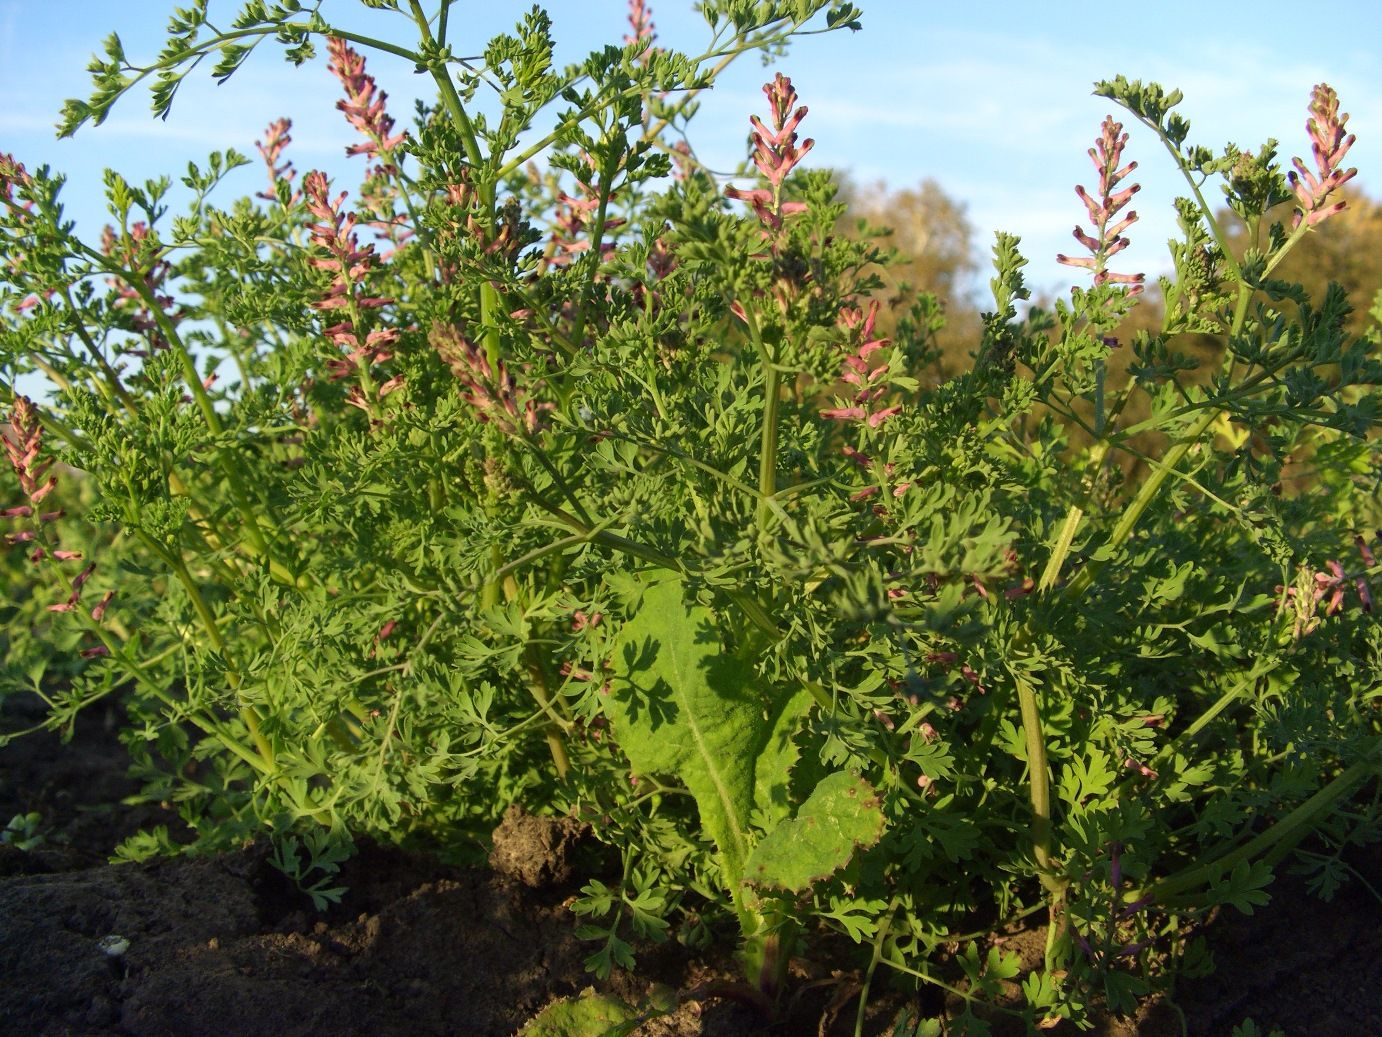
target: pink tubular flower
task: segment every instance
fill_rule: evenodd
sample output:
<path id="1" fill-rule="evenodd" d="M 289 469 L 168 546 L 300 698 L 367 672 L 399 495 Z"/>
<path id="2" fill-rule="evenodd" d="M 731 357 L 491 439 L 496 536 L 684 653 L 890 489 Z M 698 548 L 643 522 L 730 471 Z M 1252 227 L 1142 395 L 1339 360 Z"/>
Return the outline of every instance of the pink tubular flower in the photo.
<path id="1" fill-rule="evenodd" d="M 115 595 L 116 591 L 112 589 L 106 592 L 96 606 L 93 607 L 90 614 L 93 621 L 97 622 L 101 622 L 110 603 Z"/>
<path id="2" fill-rule="evenodd" d="M 466 390 L 463 398 L 481 422 L 491 423 L 508 435 L 534 435 L 544 428 L 541 413 L 552 409 L 552 403 L 537 403 L 517 381 L 502 359 L 492 366 L 484 352 L 452 326 L 435 325 L 430 338 L 442 359 L 447 363 Z"/>
<path id="3" fill-rule="evenodd" d="M 797 97 L 790 79 L 778 73 L 762 90 L 768 97 L 773 119 L 773 128 L 769 129 L 757 116 L 750 116 L 755 164 L 772 189 L 743 190 L 730 186 L 725 189 L 726 196 L 749 203 L 765 229 L 765 236 L 771 236 L 779 231 L 786 217 L 806 211 L 805 203 L 781 202 L 781 189 L 788 175 L 814 145 L 814 140 L 808 139 L 798 146 L 796 129 L 809 110 L 804 105 L 793 110 Z"/>
<path id="4" fill-rule="evenodd" d="M 389 305 L 395 301 L 389 297 L 369 294 L 366 279 L 379 267 L 373 244 L 361 246 L 355 233 L 356 217 L 341 210 L 345 192 L 331 200 L 329 180 L 319 171 L 311 171 L 304 179 L 304 192 L 308 211 L 319 221 L 310 228 L 310 242 L 327 254 L 311 259 L 312 266 L 332 273 L 332 283 L 313 307 L 324 312 L 339 312 L 343 319 L 323 329 L 330 342 L 346 350 L 346 355 L 327 362 L 331 380 L 337 380 L 358 373 L 367 374 L 370 366 L 387 361 L 392 355 L 390 348 L 400 336 L 396 329 L 379 329 L 366 332 L 363 327 L 365 311 Z M 357 396 L 350 402 L 367 410 L 371 403 Z"/>
<path id="5" fill-rule="evenodd" d="M 1364 612 L 1371 613 L 1373 609 L 1373 597 L 1370 585 L 1365 574 L 1361 574 L 1355 578 L 1355 586 Z M 1375 566 L 1376 562 L 1372 551 L 1362 535 L 1355 535 L 1355 544 L 1366 566 L 1370 569 Z"/>
<path id="6" fill-rule="evenodd" d="M 406 133 L 392 134 L 394 120 L 386 112 L 387 93 L 378 90 L 374 78 L 365 72 L 365 58 L 338 37 L 329 37 L 327 43 L 330 58 L 329 69 L 343 85 L 347 98 L 337 102 L 336 108 L 344 113 L 349 123 L 367 138 L 367 142 L 349 146 L 345 153 L 349 156 L 364 154 L 376 158 L 384 171 L 391 174 L 397 171 L 395 152 L 407 137 Z"/>
<path id="7" fill-rule="evenodd" d="M 624 37 L 624 42 L 628 45 L 643 43 L 645 52 L 652 44 L 655 38 L 655 26 L 651 18 L 652 12 L 651 7 L 642 0 L 629 0 L 628 20 L 630 27 L 630 34 Z"/>
<path id="8" fill-rule="evenodd" d="M 1329 203 L 1330 196 L 1357 173 L 1356 167 L 1340 171 L 1339 165 L 1356 139 L 1354 134 L 1344 135 L 1349 115 L 1339 115 L 1339 100 L 1334 90 L 1325 83 L 1314 86 L 1308 110 L 1311 116 L 1305 125 L 1311 141 L 1316 171 L 1311 173 L 1300 158 L 1293 158 L 1294 172 L 1288 173 L 1288 179 L 1297 196 L 1297 208 L 1292 227 L 1298 227 L 1303 220 L 1311 228 L 1347 207 L 1344 201 Z"/>
<path id="9" fill-rule="evenodd" d="M 889 339 L 872 337 L 879 306 L 877 300 L 871 300 L 867 313 L 859 308 L 846 306 L 840 312 L 839 324 L 851 339 L 860 343 L 844 360 L 840 376 L 841 381 L 856 388 L 853 394 L 838 406 L 821 410 L 821 416 L 833 420 L 862 422 L 875 429 L 901 410 L 900 405 L 876 408 L 875 403 L 887 393 L 890 368 L 887 363 L 874 366 L 869 357 L 891 343 Z"/>
<path id="10" fill-rule="evenodd" d="M 102 252 L 120 262 L 132 275 L 141 276 L 146 287 L 159 309 L 175 325 L 182 320 L 182 314 L 173 311 L 174 299 L 163 292 L 165 283 L 172 272 L 172 264 L 163 256 L 165 250 L 150 227 L 141 221 L 130 225 L 128 237 L 118 237 L 113 227 L 105 226 L 102 236 Z M 131 324 L 136 331 L 146 335 L 152 351 L 166 349 L 168 344 L 159 331 L 159 322 L 138 291 L 123 280 L 112 278 L 109 282 L 115 287 L 117 298 L 116 306 L 131 313 Z M 146 355 L 136 350 L 135 355 Z"/>
<path id="11" fill-rule="evenodd" d="M 6 454 L 19 479 L 22 490 L 32 505 L 37 505 L 53 491 L 57 482 L 56 476 L 45 476 L 52 464 L 52 459 L 40 461 L 39 456 L 42 446 L 43 431 L 35 408 L 31 400 L 24 396 L 17 396 L 13 405 L 9 434 L 1 436 Z M 9 513 L 18 516 L 22 514 L 20 508 L 9 509 Z M 30 509 L 24 518 L 33 513 Z"/>
<path id="12" fill-rule="evenodd" d="M 91 562 L 72 580 L 72 588 L 67 599 L 61 603 L 47 606 L 47 611 L 57 613 L 74 611 L 79 603 L 82 588 L 96 568 L 96 563 Z"/>
<path id="13" fill-rule="evenodd" d="M 290 183 L 298 175 L 290 160 L 284 160 L 280 163 L 284 150 L 292 140 L 289 132 L 292 124 L 288 118 L 282 118 L 272 123 L 266 128 L 264 141 L 256 141 L 256 147 L 266 164 L 270 183 L 270 191 L 257 193 L 256 197 L 269 201 L 277 201 L 276 187 L 281 182 Z M 294 195 L 292 200 L 296 201 L 299 196 Z"/>
<path id="14" fill-rule="evenodd" d="M 1062 264 L 1092 270 L 1094 285 L 1113 284 L 1130 285 L 1127 295 L 1131 297 L 1142 292 L 1145 274 L 1114 274 L 1106 269 L 1107 260 L 1127 247 L 1129 239 L 1120 235 L 1138 218 L 1134 210 L 1114 222 L 1118 214 L 1141 187 L 1135 184 L 1118 190 L 1118 184 L 1138 166 L 1135 161 L 1119 167 L 1128 137 L 1120 123 L 1108 115 L 1102 125 L 1101 135 L 1088 153 L 1099 173 L 1099 199 L 1092 197 L 1082 185 L 1075 189 L 1087 211 L 1095 233 L 1090 234 L 1077 224 L 1072 234 L 1093 255 L 1074 259 L 1059 253 L 1055 259 Z"/>

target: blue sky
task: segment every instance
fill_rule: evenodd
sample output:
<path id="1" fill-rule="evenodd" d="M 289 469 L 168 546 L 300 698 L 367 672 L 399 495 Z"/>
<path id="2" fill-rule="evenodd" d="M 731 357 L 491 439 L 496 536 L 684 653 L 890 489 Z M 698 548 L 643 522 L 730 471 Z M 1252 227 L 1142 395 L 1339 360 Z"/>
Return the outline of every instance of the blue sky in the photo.
<path id="1" fill-rule="evenodd" d="M 1348 158 L 1360 171 L 1356 184 L 1376 195 L 1382 178 L 1382 4 L 1377 0 L 1339 0 L 1331 4 L 1162 0 L 1155 5 L 1034 2 L 942 3 L 925 0 L 859 0 L 865 29 L 805 39 L 766 70 L 755 56 L 743 58 L 704 101 L 693 143 L 714 168 L 729 169 L 744 155 L 748 114 L 763 112 L 761 85 L 776 68 L 791 76 L 810 113 L 801 130 L 818 142 L 808 162 L 849 170 L 859 182 L 908 187 L 932 177 L 966 205 L 985 254 L 997 228 L 1021 235 L 1034 288 L 1063 292 L 1077 272 L 1054 264 L 1054 253 L 1075 248 L 1069 232 L 1083 213 L 1072 186 L 1095 180 L 1086 154 L 1111 103 L 1090 95 L 1093 81 L 1120 73 L 1183 89 L 1194 141 L 1217 149 L 1229 140 L 1248 148 L 1277 136 L 1283 156 L 1306 155 L 1305 109 L 1312 85 L 1325 80 L 1337 89 L 1358 140 Z M 100 231 L 102 167 L 112 166 L 136 181 L 165 172 L 175 177 L 213 148 L 235 147 L 257 160 L 229 186 L 237 194 L 261 189 L 263 173 L 252 146 L 268 122 L 283 115 L 294 119 L 292 157 L 298 169 L 324 168 L 350 187 L 361 161 L 341 157 L 353 135 L 334 108 L 338 90 L 322 65 L 294 69 L 265 47 L 227 84 L 217 88 L 200 69 L 186 83 L 167 123 L 148 114 L 147 95 L 130 96 L 100 128 L 83 127 L 74 140 L 56 141 L 52 128 L 63 98 L 87 95 L 86 63 L 112 29 L 119 31 L 132 60 L 154 56 L 171 3 L 163 0 L 0 0 L 0 63 L 9 96 L 0 114 L 0 148 L 32 166 L 45 163 L 69 175 L 68 210 L 88 234 Z M 1139 161 L 1138 223 L 1121 269 L 1163 272 L 1174 223 L 1170 200 L 1184 188 L 1151 134 L 1132 125 L 1128 156 Z M 623 36 L 624 0 L 550 0 L 561 63 Z M 460 0 L 452 20 L 458 51 L 474 53 L 528 9 L 530 2 Z M 688 0 L 651 0 L 660 42 L 691 51 L 708 40 L 707 28 Z M 402 124 L 423 81 L 404 63 L 371 55 L 368 62 Z M 366 10 L 353 0 L 325 0 L 324 15 L 379 35 L 409 30 L 400 16 Z M 212 1 L 212 13 L 228 22 L 240 4 Z"/>

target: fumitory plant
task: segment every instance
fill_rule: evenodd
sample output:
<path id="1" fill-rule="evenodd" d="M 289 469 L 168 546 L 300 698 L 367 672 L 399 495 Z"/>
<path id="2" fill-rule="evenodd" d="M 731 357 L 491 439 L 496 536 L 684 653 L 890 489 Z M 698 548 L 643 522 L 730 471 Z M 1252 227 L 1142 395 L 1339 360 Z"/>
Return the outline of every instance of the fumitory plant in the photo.
<path id="1" fill-rule="evenodd" d="M 1099 128 L 1070 265 L 1093 276 L 1050 313 L 1028 306 L 1018 239 L 997 235 L 992 307 L 965 374 L 937 377 L 933 299 L 878 335 L 880 246 L 841 239 L 832 176 L 807 168 L 809 109 L 786 74 L 771 75 L 745 167 L 726 179 L 699 161 L 692 133 L 696 99 L 740 53 L 780 57 L 794 35 L 860 25 L 854 6 L 829 0 L 701 0 L 710 40 L 698 53 L 662 47 L 645 3 L 633 2 L 625 40 L 557 68 L 550 18 L 537 6 L 488 44 L 467 37 L 450 0 L 365 0 L 370 34 L 329 21 L 321 3 L 248 2 L 227 25 L 200 2 L 174 12 L 160 56 L 138 65 L 115 34 L 92 64 L 94 94 L 63 109 L 61 133 L 96 124 L 142 83 L 166 117 L 184 78 L 206 59 L 220 81 L 275 43 L 298 66 L 325 51 L 363 176 L 354 192 L 296 164 L 286 116 L 256 141 L 268 184 L 227 205 L 221 181 L 249 159 L 229 148 L 186 170 L 183 215 L 172 215 L 172 181 L 104 177 L 111 224 L 92 240 L 63 218 L 61 175 L 0 155 L 0 384 L 8 411 L 6 690 L 41 694 L 58 729 L 95 700 L 118 695 L 130 719 L 125 739 L 148 798 L 176 803 L 180 825 L 147 831 L 118 849 L 124 858 L 215 849 L 266 834 L 279 866 L 320 903 L 340 894 L 330 877 L 359 834 L 470 860 L 508 805 L 581 817 L 622 855 L 620 879 L 591 878 L 574 904 L 598 974 L 632 966 L 639 941 L 742 939 L 746 996 L 772 1008 L 793 954 L 828 930 L 854 940 L 869 984 L 878 969 L 959 995 L 955 1032 L 986 1032 L 977 1010 L 1022 970 L 984 938 L 1007 922 L 1044 912 L 1048 949 L 1012 1011 L 1035 1028 L 1132 1006 L 1172 969 L 1203 966 L 1186 927 L 1218 905 L 1259 906 L 1275 868 L 1290 860 L 1326 896 L 1347 877 L 1346 846 L 1376 837 L 1382 635 L 1373 607 L 1382 465 L 1377 436 L 1382 312 L 1364 338 L 1349 338 L 1342 290 L 1316 298 L 1272 276 L 1289 250 L 1342 207 L 1348 117 L 1324 84 L 1309 98 L 1309 155 L 1284 172 L 1273 140 L 1255 152 L 1193 145 L 1177 92 L 1119 78 L 1095 87 L 1128 114 Z M 1135 223 L 1133 173 L 1157 141 L 1186 180 L 1160 330 L 1118 338 L 1146 278 L 1112 271 Z M 381 51 L 411 60 L 436 91 L 401 125 L 367 63 Z M 1224 221 L 1241 220 L 1266 250 L 1234 253 Z M 1293 199 L 1295 220 L 1257 235 L 1268 210 Z M 1216 344 L 1210 366 L 1185 351 L 1189 335 Z M 1127 378 L 1111 375 L 1111 351 L 1131 352 Z"/>

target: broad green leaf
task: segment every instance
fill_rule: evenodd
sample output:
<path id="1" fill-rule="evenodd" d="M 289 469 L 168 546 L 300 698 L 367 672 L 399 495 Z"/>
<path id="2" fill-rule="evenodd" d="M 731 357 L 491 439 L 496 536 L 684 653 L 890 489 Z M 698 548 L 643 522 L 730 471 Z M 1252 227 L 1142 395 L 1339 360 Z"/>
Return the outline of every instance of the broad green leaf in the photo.
<path id="1" fill-rule="evenodd" d="M 805 693 L 788 696 L 774 706 L 756 685 L 752 669 L 744 659 L 725 651 L 712 611 L 700 605 L 687 605 L 679 580 L 648 587 L 638 610 L 616 640 L 613 663 L 614 675 L 606 705 L 621 747 L 637 772 L 678 776 L 697 800 L 702 826 L 718 847 L 726 885 L 736 890 L 748 852 L 749 819 L 756 804 L 769 815 L 785 810 L 787 772 L 795 755 L 790 736 L 810 703 Z"/>
<path id="2" fill-rule="evenodd" d="M 787 699 L 773 721 L 756 760 L 754 807 L 769 824 L 775 825 L 791 815 L 790 776 L 800 751 L 794 739 L 802 719 L 809 710 L 812 700 L 809 692 L 803 688 Z"/>
<path id="3" fill-rule="evenodd" d="M 639 1013 L 616 997 L 596 994 L 593 987 L 588 987 L 578 997 L 561 1000 L 550 1005 L 528 1022 L 521 1032 L 522 1037 L 620 1037 L 631 1032 L 639 1022 Z"/>
<path id="4" fill-rule="evenodd" d="M 867 780 L 845 772 L 838 772 L 825 777 L 801 806 L 795 819 L 783 822 L 760 842 L 748 860 L 745 880 L 754 885 L 800 892 L 847 864 L 856 848 L 872 846 L 881 836 L 885 824 L 880 799 Z"/>

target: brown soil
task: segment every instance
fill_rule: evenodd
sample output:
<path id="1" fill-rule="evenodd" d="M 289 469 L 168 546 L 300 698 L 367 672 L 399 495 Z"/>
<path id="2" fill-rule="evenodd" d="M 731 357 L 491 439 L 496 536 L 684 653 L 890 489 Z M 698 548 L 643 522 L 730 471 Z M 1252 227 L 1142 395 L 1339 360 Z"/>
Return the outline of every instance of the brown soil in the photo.
<path id="1" fill-rule="evenodd" d="M 591 947 L 578 941 L 566 901 L 582 881 L 577 851 L 587 835 L 571 823 L 547 822 L 511 813 L 497 834 L 492 871 L 454 869 L 421 856 L 368 845 L 343 867 L 344 902 L 320 914 L 273 869 L 262 846 L 227 855 L 111 866 L 103 862 L 116 840 L 159 818 L 157 808 L 117 806 L 131 791 L 112 713 L 90 712 L 67 747 L 45 734 L 27 737 L 0 751 L 0 823 L 28 810 L 42 813 L 45 842 L 32 850 L 0 847 L 0 1034 L 95 1037 L 218 1037 L 512 1035 L 546 1004 L 592 985 L 640 1005 L 659 992 L 675 992 L 680 1005 L 671 1015 L 652 1018 L 635 1032 L 643 1037 L 853 1034 L 858 976 L 823 963 L 794 965 L 795 991 L 786 1014 L 772 1023 L 724 991 L 736 979 L 728 957 L 698 957 L 673 943 L 642 952 L 637 976 L 619 973 L 600 985 L 582 968 Z M 1227 1035 L 1249 1015 L 1266 1035 L 1276 1025 L 1290 1037 L 1355 1037 L 1382 1031 L 1382 919 L 1376 899 L 1356 881 L 1326 905 L 1287 880 L 1275 886 L 1272 905 L 1249 918 L 1231 913 L 1208 931 L 1219 969 L 1213 976 L 1180 985 L 1174 1000 L 1150 1006 L 1135 1020 L 1107 1023 L 1093 1033 L 1150 1037 Z M 875 990 L 864 1032 L 887 1034 L 906 996 Z M 36 716 L 30 704 L 6 703 L 6 728 Z M 1382 867 L 1376 854 L 1356 863 L 1374 887 L 1382 887 Z M 122 954 L 108 955 L 101 942 L 111 936 L 129 942 Z M 1033 950 L 1036 934 L 1017 934 L 1010 945 Z"/>

